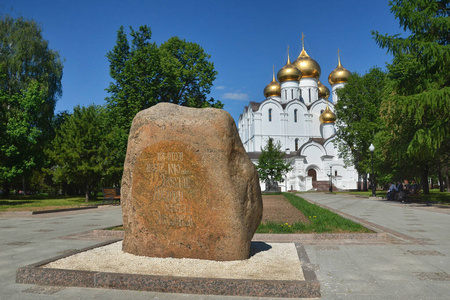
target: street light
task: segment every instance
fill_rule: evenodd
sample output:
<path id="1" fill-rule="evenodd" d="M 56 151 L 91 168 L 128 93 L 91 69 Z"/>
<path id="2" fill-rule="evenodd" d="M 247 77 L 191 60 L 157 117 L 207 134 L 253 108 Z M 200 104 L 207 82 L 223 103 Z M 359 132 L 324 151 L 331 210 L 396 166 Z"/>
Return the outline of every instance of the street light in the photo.
<path id="1" fill-rule="evenodd" d="M 333 192 L 332 181 L 332 166 L 330 163 L 330 169 L 329 178 L 330 176 L 329 183 L 329 192 L 331 193 Z"/>
<path id="2" fill-rule="evenodd" d="M 371 156 L 372 172 L 371 178 L 372 192 L 372 197 L 376 197 L 376 192 L 374 180 L 374 170 L 373 159 L 373 155 L 375 148 L 373 144 L 372 143 L 369 147 L 369 151 L 371 152 Z"/>

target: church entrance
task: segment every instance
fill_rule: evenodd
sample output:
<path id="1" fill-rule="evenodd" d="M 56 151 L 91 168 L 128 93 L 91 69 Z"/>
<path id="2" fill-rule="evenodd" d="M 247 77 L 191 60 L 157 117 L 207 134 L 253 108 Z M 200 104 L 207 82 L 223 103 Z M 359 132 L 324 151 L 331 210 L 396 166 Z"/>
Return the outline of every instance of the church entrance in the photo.
<path id="1" fill-rule="evenodd" d="M 311 177 L 312 177 L 312 181 L 314 182 L 317 181 L 317 174 L 316 170 L 312 169 L 309 169 L 308 172 L 308 176 Z"/>

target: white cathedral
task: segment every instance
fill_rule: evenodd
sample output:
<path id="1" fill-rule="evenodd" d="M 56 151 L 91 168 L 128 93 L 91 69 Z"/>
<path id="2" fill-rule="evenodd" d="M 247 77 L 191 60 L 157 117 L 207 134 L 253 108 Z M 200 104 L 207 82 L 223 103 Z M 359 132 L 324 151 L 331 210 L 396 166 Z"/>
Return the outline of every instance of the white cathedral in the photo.
<path id="1" fill-rule="evenodd" d="M 273 79 L 264 89 L 265 100 L 259 103 L 251 102 L 245 108 L 238 121 L 239 134 L 244 146 L 252 162 L 256 164 L 262 148 L 266 146 L 270 137 L 275 143 L 279 142 L 286 152 L 285 159 L 292 165 L 292 170 L 285 175 L 284 182 L 278 184 L 282 191 L 294 191 L 327 190 L 331 181 L 335 188 L 342 190 L 357 189 L 358 173 L 353 166 L 345 166 L 344 162 L 339 156 L 338 149 L 334 143 L 336 130 L 335 126 L 336 116 L 334 112 L 334 104 L 338 102 L 337 89 L 344 87 L 351 73 L 342 66 L 338 53 L 338 65 L 329 75 L 328 80 L 332 88 L 332 103 L 328 99 L 330 95 L 329 89 L 320 82 L 321 69 L 318 63 L 306 53 L 302 39 L 302 51 L 296 60 L 291 64 L 288 51 L 288 57 L 286 65 L 277 72 L 277 81 L 273 71 Z M 261 182 L 261 189 L 265 191 L 265 183 Z"/>

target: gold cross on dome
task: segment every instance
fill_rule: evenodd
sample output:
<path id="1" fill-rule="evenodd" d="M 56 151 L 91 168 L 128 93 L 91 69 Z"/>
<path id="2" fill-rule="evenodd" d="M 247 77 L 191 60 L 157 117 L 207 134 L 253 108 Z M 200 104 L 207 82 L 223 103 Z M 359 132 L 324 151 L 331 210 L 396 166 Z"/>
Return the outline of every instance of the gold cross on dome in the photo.
<path id="1" fill-rule="evenodd" d="M 302 49 L 304 49 L 304 40 L 305 36 L 303 32 L 302 33 L 302 39 L 301 37 L 302 43 Z"/>

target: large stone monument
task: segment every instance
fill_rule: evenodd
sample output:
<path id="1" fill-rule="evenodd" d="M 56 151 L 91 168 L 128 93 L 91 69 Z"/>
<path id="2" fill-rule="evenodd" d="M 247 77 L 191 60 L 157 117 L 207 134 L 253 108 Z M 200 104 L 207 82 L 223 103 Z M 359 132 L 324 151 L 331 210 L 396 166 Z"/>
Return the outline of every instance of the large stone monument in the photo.
<path id="1" fill-rule="evenodd" d="M 261 220 L 262 214 L 262 203 L 260 187 L 256 169 L 247 156 L 240 139 L 234 121 L 228 113 L 223 110 L 208 108 L 201 109 L 189 108 L 167 103 L 162 103 L 138 113 L 134 119 L 130 132 L 122 182 L 121 199 L 123 214 L 124 230 L 123 251 L 138 255 L 157 257 L 193 258 L 224 261 L 229 260 L 243 260 L 249 257 L 251 240 Z"/>

